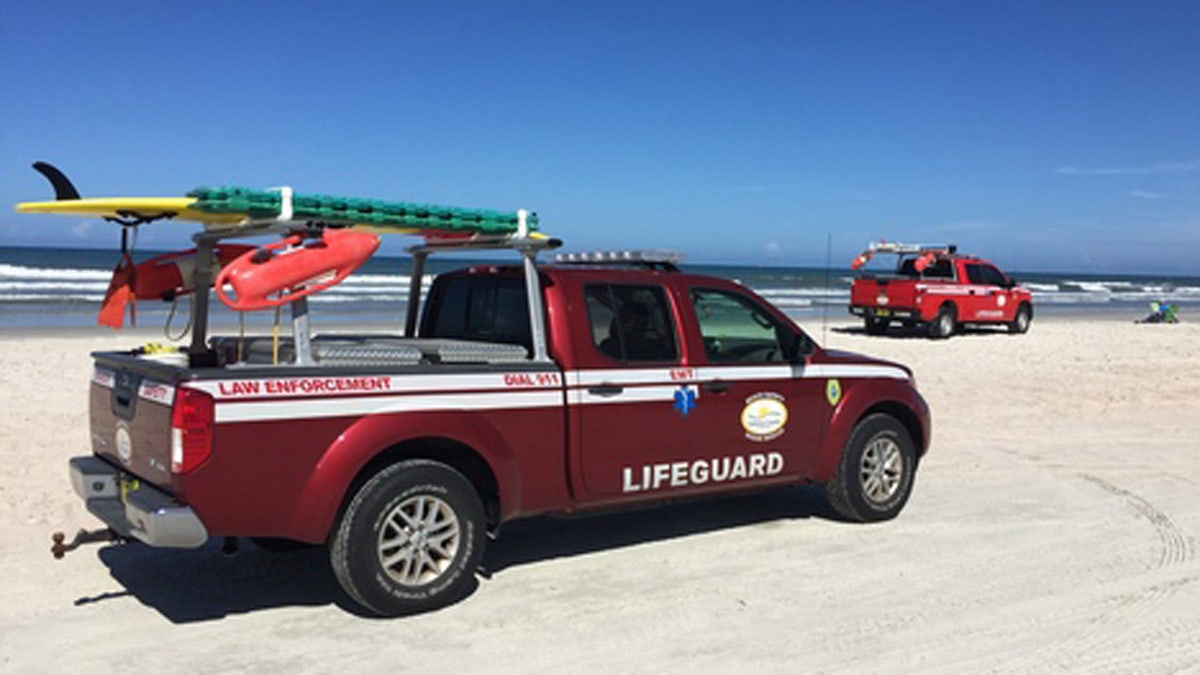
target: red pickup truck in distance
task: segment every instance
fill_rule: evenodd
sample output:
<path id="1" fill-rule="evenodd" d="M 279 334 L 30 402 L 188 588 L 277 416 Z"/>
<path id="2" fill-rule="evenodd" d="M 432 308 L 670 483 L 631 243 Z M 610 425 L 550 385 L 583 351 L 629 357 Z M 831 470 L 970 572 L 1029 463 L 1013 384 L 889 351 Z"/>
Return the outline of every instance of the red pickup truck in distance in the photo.
<path id="1" fill-rule="evenodd" d="M 334 574 L 349 597 L 368 612 L 390 616 L 426 611 L 460 600 L 474 589 L 486 541 L 505 521 L 542 514 L 571 513 L 776 486 L 822 483 L 834 510 L 849 521 L 882 521 L 898 515 L 910 496 L 919 460 L 930 443 L 930 414 L 906 366 L 822 348 L 785 314 L 733 281 L 681 272 L 671 261 L 636 255 L 568 257 L 555 264 L 537 264 L 536 255 L 561 243 L 549 238 L 513 237 L 445 242 L 445 250 L 511 249 L 525 259 L 521 265 L 478 264 L 437 276 L 423 303 L 421 284 L 413 283 L 403 332 L 308 335 L 306 323 L 297 323 L 292 337 L 193 335 L 193 348 L 174 361 L 138 350 L 96 353 L 90 389 L 91 454 L 70 460 L 73 488 L 117 538 L 163 547 L 194 548 L 221 536 L 230 550 L 244 537 L 274 548 L 289 541 L 327 546 Z M 413 248 L 413 279 L 421 279 L 426 255 L 443 249 L 428 243 Z"/>
<path id="2" fill-rule="evenodd" d="M 955 246 L 922 246 L 885 242 L 871 244 L 852 264 L 852 269 L 859 270 L 876 254 L 897 255 L 898 261 L 891 274 L 861 273 L 852 281 L 849 313 L 862 317 L 865 330 L 871 334 L 884 334 L 893 321 L 907 328 L 925 327 L 932 338 L 947 338 L 964 325 L 1002 325 L 1012 333 L 1025 333 L 1029 328 L 1033 315 L 1032 294 L 987 260 L 957 253 Z"/>

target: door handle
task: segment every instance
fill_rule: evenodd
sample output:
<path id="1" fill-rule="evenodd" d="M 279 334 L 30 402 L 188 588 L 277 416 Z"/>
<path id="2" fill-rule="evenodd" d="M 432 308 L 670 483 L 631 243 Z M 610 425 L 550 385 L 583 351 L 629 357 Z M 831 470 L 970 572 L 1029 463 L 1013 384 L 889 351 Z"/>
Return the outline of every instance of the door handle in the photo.
<path id="1" fill-rule="evenodd" d="M 588 393 L 598 396 L 605 397 L 610 397 L 618 395 L 622 393 L 624 389 L 622 386 L 605 384 L 588 388 Z"/>
<path id="2" fill-rule="evenodd" d="M 721 381 L 716 381 L 708 382 L 703 385 L 704 390 L 708 392 L 719 394 L 726 392 L 731 388 L 731 383 L 725 381 Z"/>

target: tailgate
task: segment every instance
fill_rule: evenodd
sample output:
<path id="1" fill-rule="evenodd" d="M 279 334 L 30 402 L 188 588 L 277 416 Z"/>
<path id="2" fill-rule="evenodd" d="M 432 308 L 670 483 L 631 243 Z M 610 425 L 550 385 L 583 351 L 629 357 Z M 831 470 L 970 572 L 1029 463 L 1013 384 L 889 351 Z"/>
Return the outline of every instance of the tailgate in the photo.
<path id="1" fill-rule="evenodd" d="M 876 278 L 862 278 L 854 280 L 851 290 L 851 302 L 852 306 L 911 309 L 916 309 L 916 283 L 913 279 L 888 278 L 878 277 Z"/>
<path id="2" fill-rule="evenodd" d="M 171 489 L 171 424 L 176 382 L 184 371 L 178 368 L 131 356 L 118 354 L 97 354 L 89 393 L 91 451 L 139 478 L 167 490 Z"/>

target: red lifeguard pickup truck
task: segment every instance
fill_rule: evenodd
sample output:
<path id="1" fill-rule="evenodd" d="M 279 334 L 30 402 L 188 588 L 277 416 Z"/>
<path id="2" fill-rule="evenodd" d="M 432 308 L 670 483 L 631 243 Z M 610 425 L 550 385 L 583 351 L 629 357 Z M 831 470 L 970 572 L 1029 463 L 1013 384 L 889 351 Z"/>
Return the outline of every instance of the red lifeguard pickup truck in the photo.
<path id="1" fill-rule="evenodd" d="M 905 366 L 823 348 L 781 312 L 735 282 L 680 272 L 671 261 L 636 255 L 571 257 L 544 266 L 534 259 L 558 240 L 512 237 L 429 243 L 412 248 L 414 279 L 403 333 L 309 335 L 306 307 L 294 302 L 292 337 L 205 336 L 203 314 L 213 269 L 198 269 L 192 346 L 179 355 L 97 352 L 90 388 L 91 454 L 69 460 L 73 488 L 116 538 L 162 547 L 197 548 L 213 537 L 253 538 L 269 546 L 290 542 L 327 545 L 334 573 L 350 598 L 372 614 L 397 615 L 429 610 L 458 600 L 473 590 L 485 543 L 507 521 L 537 514 L 568 513 L 805 482 L 824 484 L 831 506 L 848 521 L 880 521 L 897 516 L 909 498 L 919 460 L 930 443 L 930 413 Z M 476 250 L 503 247 L 522 254 L 518 266 L 476 265 L 438 276 L 421 303 L 425 257 L 437 250 Z M 81 532 L 73 542 L 55 544 L 58 556 L 94 535 Z"/>
<path id="2" fill-rule="evenodd" d="M 865 330 L 872 334 L 883 334 L 893 321 L 910 328 L 924 325 L 932 338 L 947 338 L 965 324 L 1006 326 L 1011 333 L 1024 333 L 1028 331 L 1033 315 L 1032 294 L 989 262 L 979 258 L 958 254 L 955 246 L 922 246 L 885 242 L 871 244 L 851 265 L 857 271 L 874 256 L 881 253 L 899 256 L 894 273 L 881 275 L 862 273 L 852 282 L 850 313 L 863 318 Z"/>

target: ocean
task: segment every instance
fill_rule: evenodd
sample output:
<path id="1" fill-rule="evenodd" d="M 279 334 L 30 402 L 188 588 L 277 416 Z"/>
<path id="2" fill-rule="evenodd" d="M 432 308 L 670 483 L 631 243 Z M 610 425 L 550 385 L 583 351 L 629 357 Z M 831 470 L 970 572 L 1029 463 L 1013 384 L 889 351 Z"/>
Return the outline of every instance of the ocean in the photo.
<path id="1" fill-rule="evenodd" d="M 0 247 L 0 329 L 76 327 L 92 326 L 119 254 L 114 250 Z M 1200 277 L 1138 275 L 1012 272 L 1015 278 L 1034 293 L 1035 314 L 1099 313 L 1135 319 L 1145 317 L 1153 300 L 1179 304 L 1181 319 L 1200 318 Z M 825 319 L 837 321 L 850 319 L 846 308 L 853 275 L 847 267 L 835 269 L 716 265 L 685 265 L 684 270 L 733 279 L 751 288 L 802 323 Z M 339 286 L 309 297 L 313 325 L 403 321 L 410 276 L 409 258 L 376 256 Z M 169 332 L 177 333 L 186 327 L 189 300 L 184 296 L 172 316 L 172 304 L 155 300 L 138 302 L 138 326 L 168 326 Z M 424 281 L 426 286 L 434 274 L 478 261 L 456 255 L 431 258 Z M 240 317 L 214 301 L 213 326 L 236 325 Z M 274 320 L 273 311 L 247 313 L 246 322 L 251 325 L 268 325 Z M 161 252 L 139 250 L 134 259 L 139 262 Z M 515 255 L 498 260 L 515 261 Z"/>

